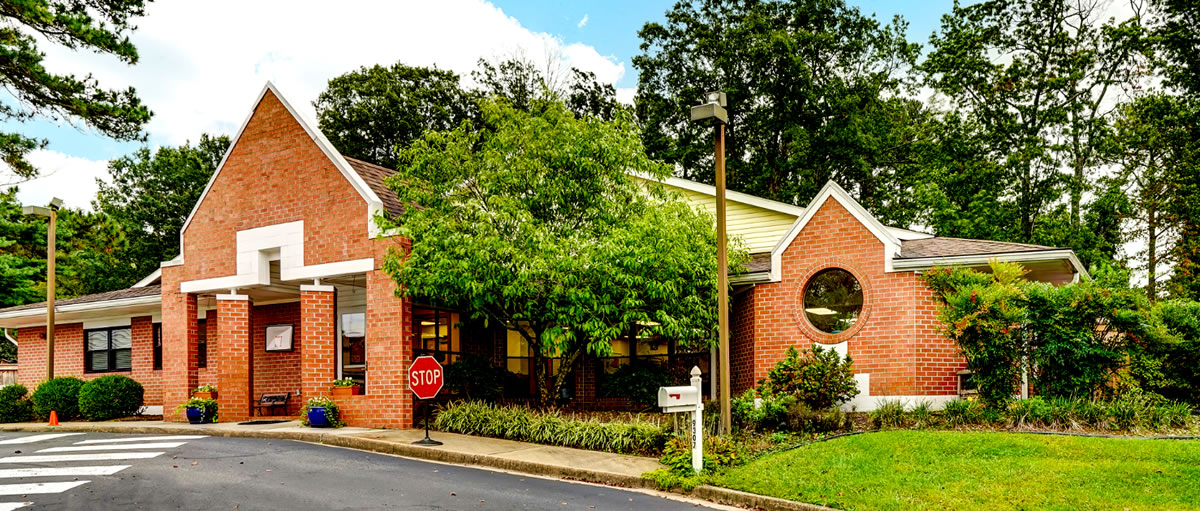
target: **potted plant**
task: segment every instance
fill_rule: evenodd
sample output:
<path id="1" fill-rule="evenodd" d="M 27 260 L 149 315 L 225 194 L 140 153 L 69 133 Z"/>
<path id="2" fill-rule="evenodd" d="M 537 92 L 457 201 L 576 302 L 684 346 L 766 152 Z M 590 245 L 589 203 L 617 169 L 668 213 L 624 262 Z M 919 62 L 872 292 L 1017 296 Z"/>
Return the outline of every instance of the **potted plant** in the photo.
<path id="1" fill-rule="evenodd" d="M 342 379 L 333 380 L 331 389 L 334 396 L 342 396 L 359 395 L 361 386 L 351 378 L 342 378 Z"/>
<path id="2" fill-rule="evenodd" d="M 193 397 L 177 407 L 177 411 L 184 411 L 190 424 L 214 423 L 217 421 L 218 409 L 217 401 L 213 399 L 202 399 L 197 397 Z"/>
<path id="3" fill-rule="evenodd" d="M 313 427 L 323 428 L 334 427 L 340 427 L 345 424 L 340 421 L 340 413 L 337 404 L 328 397 L 321 396 L 311 398 L 307 401 L 302 414 L 301 420 L 303 425 Z"/>
<path id="4" fill-rule="evenodd" d="M 217 399 L 218 394 L 217 389 L 214 385 L 202 385 L 196 388 L 193 393 L 193 397 L 201 399 Z"/>

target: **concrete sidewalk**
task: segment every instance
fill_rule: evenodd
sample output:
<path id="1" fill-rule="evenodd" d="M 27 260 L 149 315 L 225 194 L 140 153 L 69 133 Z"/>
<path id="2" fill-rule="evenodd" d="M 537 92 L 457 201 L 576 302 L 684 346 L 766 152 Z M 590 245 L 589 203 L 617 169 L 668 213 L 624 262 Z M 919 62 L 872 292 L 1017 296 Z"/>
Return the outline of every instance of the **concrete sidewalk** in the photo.
<path id="1" fill-rule="evenodd" d="M 371 451 L 442 462 L 490 467 L 552 477 L 565 478 L 633 487 L 653 488 L 652 484 L 642 479 L 642 474 L 663 467 L 657 459 L 440 432 L 430 432 L 431 438 L 443 442 L 443 446 L 416 446 L 411 443 L 424 437 L 424 430 L 390 430 L 346 427 L 334 429 L 309 428 L 301 426 L 298 420 L 273 424 L 245 425 L 230 423 L 195 425 L 185 423 L 158 421 L 84 422 L 65 422 L 54 428 L 41 423 L 0 424 L 0 431 L 66 431 L 141 434 L 202 434 L 214 436 L 288 439 Z"/>

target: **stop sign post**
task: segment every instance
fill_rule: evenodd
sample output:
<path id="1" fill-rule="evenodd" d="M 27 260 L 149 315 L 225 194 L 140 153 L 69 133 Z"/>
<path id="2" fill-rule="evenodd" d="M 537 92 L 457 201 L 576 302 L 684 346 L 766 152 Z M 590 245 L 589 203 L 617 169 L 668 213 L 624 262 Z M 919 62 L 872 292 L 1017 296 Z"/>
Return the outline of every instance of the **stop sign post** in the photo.
<path id="1" fill-rule="evenodd" d="M 410 389 L 419 400 L 427 400 L 435 398 L 442 388 L 444 383 L 442 365 L 434 358 L 428 355 L 416 357 L 410 366 L 408 373 Z M 412 443 L 416 445 L 433 446 L 442 445 L 442 442 L 433 440 L 429 437 L 429 405 L 425 405 L 425 438 Z"/>

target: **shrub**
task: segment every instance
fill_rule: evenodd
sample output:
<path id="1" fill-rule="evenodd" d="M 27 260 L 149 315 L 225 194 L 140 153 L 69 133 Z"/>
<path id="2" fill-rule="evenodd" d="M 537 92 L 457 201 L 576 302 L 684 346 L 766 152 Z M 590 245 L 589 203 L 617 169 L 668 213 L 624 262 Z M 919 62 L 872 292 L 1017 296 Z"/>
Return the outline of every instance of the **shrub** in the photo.
<path id="1" fill-rule="evenodd" d="M 979 416 L 976 403 L 971 401 L 963 400 L 953 400 L 948 402 L 943 406 L 942 414 L 946 422 L 951 426 L 961 426 L 975 423 L 979 420 Z"/>
<path id="2" fill-rule="evenodd" d="M 752 431 L 769 431 L 786 427 L 788 423 L 788 408 L 798 400 L 792 395 L 778 396 L 765 396 L 758 399 L 754 390 L 749 390 L 731 402 L 731 414 L 736 425 L 743 430 Z"/>
<path id="3" fill-rule="evenodd" d="M 107 375 L 89 381 L 82 385 L 79 391 L 78 405 L 80 414 L 89 421 L 102 421 L 135 415 L 142 406 L 144 391 L 142 385 L 133 379 L 122 375 Z"/>
<path id="4" fill-rule="evenodd" d="M 919 428 L 923 428 L 931 426 L 933 422 L 932 404 L 927 400 L 922 400 L 913 407 L 910 413 L 914 427 Z"/>
<path id="5" fill-rule="evenodd" d="M 496 406 L 481 402 L 454 402 L 439 412 L 433 425 L 436 429 L 449 432 L 502 438 L 521 441 L 620 453 L 649 454 L 657 455 L 661 453 L 669 435 L 668 430 L 662 426 L 637 419 L 627 423 L 611 422 L 601 422 L 595 419 L 583 420 L 564 417 L 556 411 L 540 412 L 521 407 L 507 406 Z"/>
<path id="6" fill-rule="evenodd" d="M 692 459 L 690 443 L 688 439 L 678 435 L 673 435 L 668 439 L 663 448 L 663 453 L 659 461 L 675 474 L 686 475 L 693 475 Z"/>
<path id="7" fill-rule="evenodd" d="M 31 402 L 27 397 L 28 391 L 22 384 L 13 384 L 0 389 L 0 422 L 4 423 L 27 422 L 33 420 L 33 406 Z"/>
<path id="8" fill-rule="evenodd" d="M 1049 425 L 1050 407 L 1041 397 L 1036 396 L 1031 398 L 1013 401 L 1007 408 L 1007 412 L 1009 421 L 1012 426 L 1042 426 Z"/>
<path id="9" fill-rule="evenodd" d="M 1108 413 L 1107 407 L 1102 403 L 1092 400 L 1080 400 L 1075 402 L 1073 410 L 1073 417 L 1078 422 L 1091 427 L 1101 428 L 1106 425 Z"/>
<path id="10" fill-rule="evenodd" d="M 41 383 L 34 392 L 32 396 L 34 411 L 38 418 L 42 420 L 48 420 L 51 411 L 55 411 L 59 420 L 66 421 L 76 419 L 79 415 L 79 393 L 85 382 L 77 377 L 57 377 Z"/>
<path id="11" fill-rule="evenodd" d="M 852 369 L 852 359 L 848 356 L 843 360 L 837 352 L 831 349 L 827 350 L 815 345 L 810 350 L 797 351 L 794 346 L 790 346 L 784 359 L 776 363 L 764 380 L 760 381 L 760 393 L 764 395 L 791 395 L 803 402 L 811 408 L 821 410 L 837 406 L 849 400 L 859 393 Z"/>
<path id="12" fill-rule="evenodd" d="M 470 400 L 496 401 L 503 393 L 505 383 L 508 377 L 508 371 L 503 368 L 493 365 L 488 358 L 476 355 L 468 355 L 456 362 L 445 367 L 444 379 L 447 390 L 460 397 Z"/>
<path id="13" fill-rule="evenodd" d="M 655 363 L 645 360 L 636 360 L 631 363 L 621 366 L 612 374 L 607 376 L 599 389 L 601 397 L 626 397 L 635 403 L 648 407 L 657 405 L 658 387 L 672 385 L 672 379 L 669 371 Z"/>
<path id="14" fill-rule="evenodd" d="M 824 410 L 814 410 L 810 408 L 803 401 L 796 401 L 787 408 L 787 425 L 791 431 L 807 433 L 823 433 L 848 429 L 852 426 L 848 416 L 838 408 L 832 408 Z"/>
<path id="15" fill-rule="evenodd" d="M 742 458 L 741 454 L 736 444 L 727 437 L 721 436 L 706 436 L 704 440 L 703 465 L 706 471 L 716 471 L 726 467 L 734 466 L 740 463 Z"/>
<path id="16" fill-rule="evenodd" d="M 872 424 L 877 428 L 892 427 L 902 427 L 906 425 L 908 421 L 905 412 L 905 407 L 902 401 L 898 400 L 889 400 L 885 399 L 880 401 L 875 409 L 868 414 Z"/>

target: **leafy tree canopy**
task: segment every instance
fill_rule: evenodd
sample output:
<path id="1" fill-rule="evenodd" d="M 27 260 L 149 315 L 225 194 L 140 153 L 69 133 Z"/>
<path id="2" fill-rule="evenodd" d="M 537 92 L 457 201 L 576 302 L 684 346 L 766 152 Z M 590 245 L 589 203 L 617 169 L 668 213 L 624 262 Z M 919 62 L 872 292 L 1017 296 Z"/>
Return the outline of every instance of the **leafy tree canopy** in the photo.
<path id="1" fill-rule="evenodd" d="M 78 120 L 102 134 L 120 140 L 138 140 L 144 138 L 141 129 L 152 115 L 140 101 L 132 87 L 122 90 L 104 89 L 90 74 L 83 77 L 67 74 L 56 74 L 45 68 L 44 57 L 38 43 L 49 42 L 75 50 L 82 49 L 115 56 L 124 63 L 136 64 L 139 55 L 126 34 L 134 29 L 131 20 L 144 14 L 144 0 L 24 0 L 0 2 L 0 16 L 6 21 L 0 29 L 0 83 L 17 101 L 0 104 L 0 119 L 22 122 L 38 117 L 67 122 Z M 49 141 L 11 132 L 0 132 L 0 157 L 8 166 L 14 181 L 36 177 L 37 169 L 25 159 L 29 152 L 46 146 Z"/>
<path id="2" fill-rule="evenodd" d="M 604 354 L 611 352 L 610 341 L 637 326 L 686 344 L 705 346 L 712 341 L 716 319 L 715 234 L 711 217 L 655 185 L 642 183 L 629 173 L 665 177 L 668 167 L 646 156 L 631 117 L 620 111 L 612 122 L 590 117 L 579 119 L 560 102 L 535 112 L 522 111 L 505 101 L 481 101 L 481 131 L 464 126 L 449 132 L 429 132 L 400 153 L 398 172 L 388 183 L 407 207 L 394 226 L 411 244 L 388 255 L 385 266 L 405 294 L 430 305 L 456 307 L 521 334 L 535 357 L 562 356 L 562 367 L 572 367 L 583 353 Z M 569 371 L 559 371 L 553 384 L 537 360 L 531 365 L 545 401 L 565 383 Z M 735 247 L 730 260 L 739 266 L 746 253 Z"/>
<path id="3" fill-rule="evenodd" d="M 636 110 L 645 128 L 643 140 L 651 156 L 679 165 L 681 177 L 713 184 L 712 127 L 688 121 L 690 107 L 701 102 L 708 91 L 724 91 L 728 96 L 727 163 L 730 188 L 796 205 L 807 202 L 829 178 L 837 181 L 873 212 L 893 222 L 908 224 L 913 213 L 893 210 L 908 194 L 907 175 L 915 170 L 911 148 L 925 109 L 921 103 L 900 98 L 919 49 L 904 39 L 905 22 L 900 17 L 885 25 L 838 0 L 740 1 L 699 0 L 678 2 L 661 23 L 647 23 L 639 32 L 642 53 L 632 60 L 640 74 Z"/>

